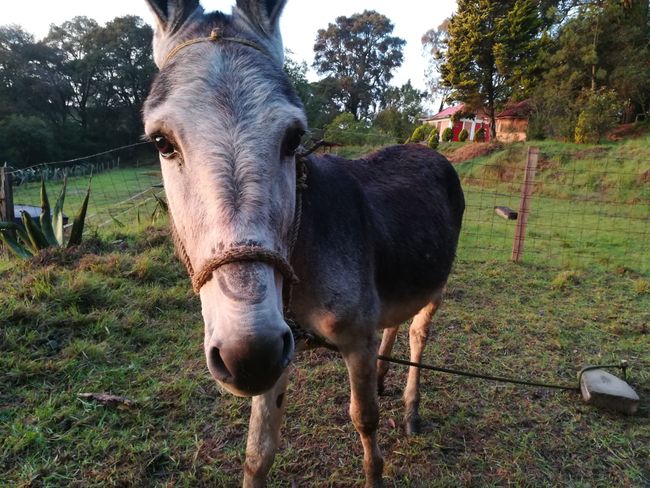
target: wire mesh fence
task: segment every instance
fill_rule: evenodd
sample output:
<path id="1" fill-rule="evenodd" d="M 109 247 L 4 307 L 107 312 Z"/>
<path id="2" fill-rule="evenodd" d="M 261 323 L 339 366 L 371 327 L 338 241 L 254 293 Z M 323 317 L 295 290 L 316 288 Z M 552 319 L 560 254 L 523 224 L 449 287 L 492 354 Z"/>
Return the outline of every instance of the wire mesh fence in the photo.
<path id="1" fill-rule="evenodd" d="M 21 169 L 10 168 L 13 191 L 13 200 L 16 216 L 22 210 L 28 211 L 40 207 L 41 201 L 40 193 L 41 181 L 45 181 L 48 194 L 51 201 L 57 197 L 62 187 L 64 178 L 67 178 L 64 213 L 71 218 L 78 210 L 89 186 L 92 190 L 86 220 L 89 229 L 125 225 L 134 220 L 152 213 L 156 205 L 156 196 L 163 194 L 162 180 L 157 156 L 148 143 L 140 143 L 72 160 L 40 164 Z"/>
<path id="2" fill-rule="evenodd" d="M 632 270 L 645 275 L 650 274 L 650 159 L 611 157 L 606 152 L 594 149 L 591 155 L 554 150 L 553 145 L 541 148 L 532 194 L 523 250 L 522 262 L 563 267 L 591 267 Z M 79 159 L 10 170 L 13 182 L 13 197 L 17 210 L 22 205 L 40 207 L 40 180 L 45 179 L 51 200 L 58 194 L 64 175 L 69 175 L 65 211 L 69 216 L 78 210 L 92 175 L 91 196 L 87 219 L 90 228 L 105 228 L 130 224 L 135 220 L 148 219 L 157 205 L 155 196 L 164 193 L 157 155 L 148 145 L 139 144 Z M 525 149 L 521 144 L 509 146 L 493 155 L 476 158 L 455 165 L 463 184 L 466 200 L 466 210 L 457 259 L 468 261 L 506 261 L 511 259 L 517 221 L 503 218 L 494 211 L 501 206 L 501 213 L 520 210 L 522 186 L 526 164 Z"/>
<path id="3" fill-rule="evenodd" d="M 648 242 L 650 235 L 650 160 L 616 158 L 601 154 L 585 159 L 570 153 L 554 153 L 541 151 L 530 204 L 523 254 L 523 262 L 564 267 L 594 267 L 636 271 L 642 274 L 650 274 L 650 256 Z M 495 212 L 495 207 L 508 207 L 517 213 L 520 209 L 523 178 L 527 159 L 519 154 L 514 158 L 506 152 L 503 156 L 459 164 L 457 168 L 462 180 L 467 203 L 467 208 L 458 253 L 459 259 L 473 261 L 506 260 L 511 258 L 515 236 L 516 221 L 503 218 Z"/>

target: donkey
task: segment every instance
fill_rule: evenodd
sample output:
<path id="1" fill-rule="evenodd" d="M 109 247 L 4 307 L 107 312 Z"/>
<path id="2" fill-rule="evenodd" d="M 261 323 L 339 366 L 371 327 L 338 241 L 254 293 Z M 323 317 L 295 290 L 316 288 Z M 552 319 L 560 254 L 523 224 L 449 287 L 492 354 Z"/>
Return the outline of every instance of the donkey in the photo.
<path id="1" fill-rule="evenodd" d="M 298 347 L 282 311 L 288 304 L 297 323 L 339 350 L 348 369 L 351 392 L 350 416 L 363 444 L 366 486 L 381 486 L 383 461 L 377 442 L 378 394 L 388 367 L 377 359 L 378 330 L 385 329 L 379 352 L 389 354 L 399 325 L 415 314 L 410 330 L 411 361 L 420 361 L 430 321 L 438 306 L 454 259 L 465 202 L 456 172 L 444 157 L 424 147 L 412 145 L 389 147 L 357 161 L 347 161 L 332 155 L 300 157 L 297 153 L 307 126 L 302 104 L 283 71 L 283 48 L 278 21 L 287 0 L 238 0 L 231 14 L 205 13 L 198 0 L 146 0 L 155 17 L 154 58 L 159 70 L 144 108 L 145 132 L 158 149 L 177 251 L 187 267 L 200 298 L 205 329 L 204 348 L 208 369 L 217 382 L 234 395 L 253 396 L 244 470 L 244 486 L 263 486 L 278 446 L 280 425 L 286 401 L 287 369 Z M 407 434 L 419 431 L 419 370 L 410 369 L 405 395 Z M 305 172 L 308 186 L 302 193 L 297 182 Z"/>

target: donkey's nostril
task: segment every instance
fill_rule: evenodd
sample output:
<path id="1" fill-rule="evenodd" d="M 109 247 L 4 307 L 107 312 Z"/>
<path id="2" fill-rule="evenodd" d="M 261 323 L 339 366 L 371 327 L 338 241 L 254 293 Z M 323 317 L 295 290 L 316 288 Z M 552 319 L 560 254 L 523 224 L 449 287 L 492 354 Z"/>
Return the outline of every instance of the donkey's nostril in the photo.
<path id="1" fill-rule="evenodd" d="M 226 366 L 221 356 L 220 351 L 218 347 L 212 347 L 210 350 L 208 360 L 208 366 L 210 371 L 218 380 L 223 382 L 228 383 L 232 381 L 232 376 L 230 372 Z"/>
<path id="2" fill-rule="evenodd" d="M 286 368 L 292 360 L 294 351 L 294 345 L 293 336 L 291 331 L 288 331 L 282 335 L 283 342 L 282 359 L 282 369 Z"/>

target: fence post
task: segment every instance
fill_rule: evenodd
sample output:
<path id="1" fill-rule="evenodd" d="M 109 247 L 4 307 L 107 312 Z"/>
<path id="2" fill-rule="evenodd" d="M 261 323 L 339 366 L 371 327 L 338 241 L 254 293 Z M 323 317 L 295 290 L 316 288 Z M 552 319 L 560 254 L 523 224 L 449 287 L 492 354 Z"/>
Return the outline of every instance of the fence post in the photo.
<path id="1" fill-rule="evenodd" d="M 521 196 L 518 216 L 512 250 L 511 260 L 519 263 L 523 256 L 526 228 L 530 207 L 530 203 L 534 186 L 535 177 L 539 154 L 539 149 L 534 147 L 528 147 L 527 163 L 521 190 Z"/>
<path id="2" fill-rule="evenodd" d="M 14 218 L 14 208 L 12 188 L 12 177 L 6 162 L 0 169 L 0 221 L 6 221 L 13 222 Z"/>

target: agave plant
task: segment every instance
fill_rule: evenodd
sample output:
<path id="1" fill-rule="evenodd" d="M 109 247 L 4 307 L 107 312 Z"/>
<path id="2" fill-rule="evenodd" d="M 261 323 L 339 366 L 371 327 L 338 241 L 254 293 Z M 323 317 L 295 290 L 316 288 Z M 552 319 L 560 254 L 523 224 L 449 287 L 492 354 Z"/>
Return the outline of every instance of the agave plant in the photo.
<path id="1" fill-rule="evenodd" d="M 0 222 L 0 238 L 13 253 L 20 258 L 29 259 L 43 249 L 51 247 L 71 247 L 81 244 L 90 193 L 90 183 L 80 209 L 75 217 L 67 244 L 65 244 L 63 207 L 67 184 L 66 177 L 52 212 L 47 194 L 44 178 L 41 183 L 41 204 L 40 227 L 26 211 L 21 212 L 22 227 L 13 222 Z"/>

